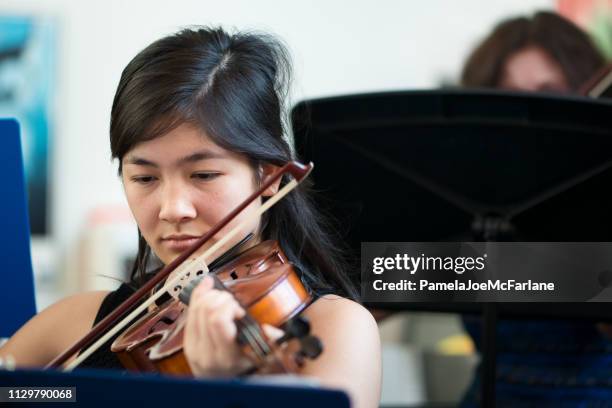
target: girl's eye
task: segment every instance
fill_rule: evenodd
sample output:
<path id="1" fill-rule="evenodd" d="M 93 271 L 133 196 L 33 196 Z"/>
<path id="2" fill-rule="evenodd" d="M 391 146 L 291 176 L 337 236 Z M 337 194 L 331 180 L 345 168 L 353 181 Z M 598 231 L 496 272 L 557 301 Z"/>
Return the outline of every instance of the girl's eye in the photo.
<path id="1" fill-rule="evenodd" d="M 219 173 L 203 172 L 205 173 L 194 173 L 192 176 L 192 178 L 194 178 L 198 180 L 208 181 L 213 179 L 220 175 Z"/>
<path id="2" fill-rule="evenodd" d="M 155 179 L 155 177 L 151 176 L 135 176 L 131 178 L 131 180 L 137 183 L 145 185 L 148 184 L 152 183 Z"/>

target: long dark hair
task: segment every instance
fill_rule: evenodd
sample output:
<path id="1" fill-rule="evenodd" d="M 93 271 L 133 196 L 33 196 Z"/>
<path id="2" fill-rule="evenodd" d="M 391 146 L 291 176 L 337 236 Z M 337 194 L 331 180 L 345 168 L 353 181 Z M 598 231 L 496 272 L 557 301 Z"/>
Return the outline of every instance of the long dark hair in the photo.
<path id="1" fill-rule="evenodd" d="M 468 87 L 487 87 L 494 88 L 499 86 L 504 65 L 508 59 L 513 53 L 530 46 L 537 46 L 549 54 L 560 66 L 571 90 L 576 90 L 582 85 L 600 68 L 605 64 L 605 59 L 597 49 L 588 35 L 578 27 L 568 20 L 557 14 L 549 12 L 537 12 L 532 18 L 524 17 L 519 17 L 506 20 L 497 25 L 492 32 L 472 53 L 468 58 L 461 75 L 461 85 Z"/>
<path id="2" fill-rule="evenodd" d="M 123 71 L 114 100 L 111 115 L 110 136 L 112 157 L 119 159 L 119 174 L 122 170 L 120 159 L 137 144 L 161 136 L 181 123 L 188 122 L 196 125 L 221 147 L 248 156 L 254 170 L 264 163 L 280 165 L 295 158 L 287 141 L 284 102 L 287 95 L 291 68 L 285 47 L 273 37 L 259 33 L 228 33 L 220 28 L 197 27 L 183 30 L 154 42 L 133 58 Z M 310 200 L 308 185 L 299 187 L 268 211 L 262 220 L 262 239 L 276 239 L 290 259 L 299 266 L 304 280 L 314 292 L 334 292 L 356 300 L 357 294 L 349 278 L 343 251 L 325 227 L 325 222 Z M 138 230 L 139 248 L 131 276 L 133 282 L 142 282 L 152 250 Z"/>

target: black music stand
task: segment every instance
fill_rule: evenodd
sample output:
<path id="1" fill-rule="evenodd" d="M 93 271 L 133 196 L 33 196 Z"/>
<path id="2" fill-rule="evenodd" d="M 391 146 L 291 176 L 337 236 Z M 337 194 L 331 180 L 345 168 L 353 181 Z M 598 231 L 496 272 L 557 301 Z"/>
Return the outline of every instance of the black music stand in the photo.
<path id="1" fill-rule="evenodd" d="M 337 225 L 358 259 L 361 242 L 389 241 L 612 241 L 612 102 L 584 98 L 491 91 L 444 91 L 381 92 L 304 101 L 293 108 L 292 121 L 296 148 L 301 158 L 316 163 L 312 177 L 319 192 L 318 204 L 338 220 Z M 500 304 L 456 303 L 450 304 L 416 303 L 368 304 L 372 307 L 484 314 L 483 346 L 483 401 L 494 401 L 495 345 L 495 324 L 497 316 L 567 318 L 611 320 L 611 313 L 597 304 L 561 304 L 539 303 L 537 308 L 525 303 Z"/>

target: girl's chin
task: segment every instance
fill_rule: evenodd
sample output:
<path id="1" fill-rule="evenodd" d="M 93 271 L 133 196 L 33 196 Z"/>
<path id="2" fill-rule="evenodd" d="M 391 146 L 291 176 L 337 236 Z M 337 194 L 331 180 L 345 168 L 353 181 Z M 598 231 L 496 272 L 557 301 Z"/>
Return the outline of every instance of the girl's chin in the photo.
<path id="1" fill-rule="evenodd" d="M 158 257 L 165 265 L 169 264 L 177 258 L 188 249 L 191 248 L 192 244 L 185 246 L 179 246 L 171 248 L 165 247 L 159 248 L 159 250 L 155 251 Z M 193 253 L 190 257 L 191 259 L 195 259 L 204 253 L 213 244 L 211 243 L 200 248 Z M 213 253 L 213 258 L 215 256 Z"/>
<path id="2" fill-rule="evenodd" d="M 185 240 L 186 242 L 182 242 L 162 241 L 160 245 L 156 248 L 155 252 L 160 260 L 166 265 L 168 265 L 188 249 L 191 248 L 197 239 Z M 216 250 L 215 253 L 211 254 L 207 260 L 207 264 L 219 257 L 236 245 L 239 241 L 231 243 L 227 243 L 221 248 Z M 214 245 L 217 240 L 216 236 L 202 247 L 195 251 L 190 258 L 193 259 L 198 257 L 204 253 L 208 249 Z M 261 242 L 260 237 L 254 237 L 245 243 L 241 250 L 244 250 Z"/>

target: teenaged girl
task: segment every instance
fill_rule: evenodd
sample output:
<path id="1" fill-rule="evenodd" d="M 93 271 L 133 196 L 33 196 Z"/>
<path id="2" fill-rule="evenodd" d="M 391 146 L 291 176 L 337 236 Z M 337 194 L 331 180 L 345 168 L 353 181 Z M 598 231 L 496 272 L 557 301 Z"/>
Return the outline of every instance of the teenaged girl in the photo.
<path id="1" fill-rule="evenodd" d="M 220 29 L 199 28 L 185 30 L 157 41 L 138 54 L 124 69 L 112 106 L 110 136 L 112 156 L 119 160 L 119 170 L 128 202 L 139 228 L 139 252 L 129 285 L 124 284 L 114 292 L 91 292 L 70 297 L 47 308 L 24 325 L 0 350 L 0 357 L 12 355 L 18 366 L 43 366 L 87 333 L 93 325 L 123 301 L 147 278 L 145 268 L 151 252 L 166 265 L 191 245 L 256 189 L 265 178 L 294 157 L 287 142 L 283 116 L 283 98 L 287 88 L 288 60 L 282 47 L 270 37 L 246 33 L 231 35 Z M 311 321 L 312 332 L 322 340 L 325 350 L 317 359 L 307 362 L 299 374 L 315 377 L 323 384 L 343 388 L 349 393 L 356 407 L 377 406 L 380 389 L 380 347 L 377 327 L 371 315 L 356 302 L 341 256 L 304 189 L 299 187 L 242 231 L 240 238 L 253 231 L 256 237 L 247 243 L 249 247 L 265 239 L 277 239 L 291 261 L 298 265 L 305 285 L 315 294 L 315 300 L 303 313 Z M 235 342 L 236 332 L 235 319 L 245 313 L 230 295 L 212 288 L 212 280 L 208 277 L 195 290 L 190 301 L 184 344 L 186 358 L 195 376 L 231 376 L 243 371 L 247 364 Z M 82 364 L 91 367 L 122 367 L 109 349 L 110 341 Z M 226 232 L 253 213 L 262 203 L 258 199 L 222 232 Z M 278 184 L 263 194 L 268 197 L 278 189 Z"/>

